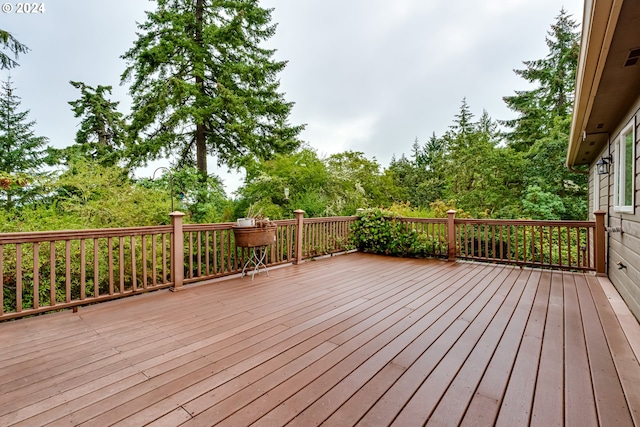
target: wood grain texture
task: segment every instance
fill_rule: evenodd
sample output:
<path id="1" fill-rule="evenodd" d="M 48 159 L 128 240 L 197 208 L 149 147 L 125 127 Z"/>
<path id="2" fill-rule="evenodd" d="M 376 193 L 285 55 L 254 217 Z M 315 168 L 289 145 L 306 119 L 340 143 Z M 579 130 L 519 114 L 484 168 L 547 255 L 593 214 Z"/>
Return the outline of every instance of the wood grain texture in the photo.
<path id="1" fill-rule="evenodd" d="M 66 425 L 185 426 L 291 425 L 364 426 L 409 425 L 634 425 L 638 426 L 640 366 L 626 337 L 640 335 L 640 326 L 626 320 L 623 332 L 599 279 L 590 275 L 467 262 L 450 263 L 438 260 L 415 260 L 356 253 L 275 269 L 252 280 L 238 278 L 205 285 L 187 285 L 181 293 L 161 291 L 83 308 L 78 313 L 62 312 L 0 324 L 0 426 Z"/>

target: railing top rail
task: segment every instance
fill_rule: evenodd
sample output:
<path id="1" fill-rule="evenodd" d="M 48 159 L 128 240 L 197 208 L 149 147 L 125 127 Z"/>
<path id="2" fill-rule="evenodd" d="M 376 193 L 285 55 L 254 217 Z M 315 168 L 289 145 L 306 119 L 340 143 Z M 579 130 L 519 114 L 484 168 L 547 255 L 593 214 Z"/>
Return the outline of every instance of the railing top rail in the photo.
<path id="1" fill-rule="evenodd" d="M 427 223 L 442 224 L 446 224 L 448 220 L 445 218 L 420 218 L 406 217 L 402 217 L 401 216 L 400 221 L 406 222 L 419 223 Z"/>
<path id="2" fill-rule="evenodd" d="M 173 229 L 170 225 L 165 226 L 132 227 L 122 228 L 100 229 L 70 230 L 50 231 L 28 232 L 0 233 L 0 244 L 31 243 L 37 242 L 56 241 L 73 240 L 95 238 L 120 237 L 137 235 L 171 233 Z"/>
<path id="3" fill-rule="evenodd" d="M 309 218 L 304 218 L 304 223 L 309 224 L 313 223 L 336 222 L 346 222 L 355 220 L 359 217 L 355 216 L 343 216 L 341 217 L 337 216 L 335 217 L 331 217 Z"/>
<path id="4" fill-rule="evenodd" d="M 472 219 L 460 218 L 462 219 L 455 218 L 455 224 L 482 224 L 497 225 L 532 226 L 575 227 L 595 227 L 595 221 L 555 220 L 513 220 L 491 219 Z"/>
<path id="5" fill-rule="evenodd" d="M 277 226 L 281 226 L 296 225 L 296 220 L 294 219 L 289 219 L 285 220 L 277 220 L 273 221 Z"/>
<path id="6" fill-rule="evenodd" d="M 199 231 L 228 230 L 237 224 L 234 222 L 219 222 L 211 224 L 185 224 L 183 227 L 184 231 Z M 326 222 L 345 222 L 355 220 L 357 216 L 332 216 L 334 217 L 311 218 L 304 218 L 304 224 L 314 224 Z M 295 219 L 280 219 L 272 221 L 272 222 L 279 227 L 283 227 L 289 225 L 296 225 L 297 223 Z"/>
<path id="7" fill-rule="evenodd" d="M 225 230 L 230 229 L 237 224 L 234 222 L 226 222 L 224 223 L 212 223 L 200 224 L 202 223 L 194 224 L 184 224 L 183 229 L 185 232 L 202 231 Z"/>

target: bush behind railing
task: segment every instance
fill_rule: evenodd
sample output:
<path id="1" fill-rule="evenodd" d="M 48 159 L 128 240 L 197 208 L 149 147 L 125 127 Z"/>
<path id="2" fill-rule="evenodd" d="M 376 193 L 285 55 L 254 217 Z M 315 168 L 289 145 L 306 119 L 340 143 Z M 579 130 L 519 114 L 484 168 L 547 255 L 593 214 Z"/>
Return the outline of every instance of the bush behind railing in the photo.
<path id="1" fill-rule="evenodd" d="M 406 257 L 440 257 L 446 255 L 446 231 L 443 223 L 447 220 L 427 219 L 420 220 L 403 218 L 390 211 L 382 209 L 369 209 L 360 213 L 357 220 L 352 224 L 352 241 L 359 250 L 367 252 Z"/>

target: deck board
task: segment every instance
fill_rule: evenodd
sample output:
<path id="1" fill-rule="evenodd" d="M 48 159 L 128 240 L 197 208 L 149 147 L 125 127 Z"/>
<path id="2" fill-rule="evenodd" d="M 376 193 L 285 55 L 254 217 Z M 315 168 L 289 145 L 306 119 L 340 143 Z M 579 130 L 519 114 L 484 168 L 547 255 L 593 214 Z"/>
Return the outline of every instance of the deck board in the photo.
<path id="1" fill-rule="evenodd" d="M 600 284 L 601 279 L 588 275 L 465 262 L 402 259 L 357 253 L 276 269 L 251 279 L 240 278 L 186 286 L 180 293 L 161 291 L 83 308 L 77 313 L 63 312 L 0 324 L 0 426 L 62 425 L 175 426 L 245 425 L 337 426 L 436 425 L 638 425 L 640 414 L 640 366 L 626 337 L 640 334 L 640 327 L 625 334 Z"/>

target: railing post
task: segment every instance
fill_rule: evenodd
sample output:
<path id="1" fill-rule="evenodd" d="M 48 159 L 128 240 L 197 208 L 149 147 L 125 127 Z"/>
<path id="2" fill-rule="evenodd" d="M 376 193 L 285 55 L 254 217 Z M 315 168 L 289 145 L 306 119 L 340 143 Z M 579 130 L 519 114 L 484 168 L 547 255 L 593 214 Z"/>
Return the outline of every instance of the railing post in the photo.
<path id="1" fill-rule="evenodd" d="M 594 243 L 594 253 L 595 269 L 596 275 L 606 275 L 606 244 L 604 219 L 606 214 L 606 212 L 602 210 L 598 210 L 594 212 L 595 220 Z"/>
<path id="2" fill-rule="evenodd" d="M 182 290 L 184 279 L 184 246 L 183 223 L 183 218 L 185 214 L 181 212 L 175 211 L 170 214 L 173 230 L 171 244 L 171 269 L 170 273 L 171 279 L 174 285 L 171 289 L 174 292 Z"/>
<path id="3" fill-rule="evenodd" d="M 448 219 L 447 225 L 448 241 L 448 261 L 456 261 L 456 249 L 455 226 L 455 217 L 456 211 L 454 210 L 447 211 Z"/>
<path id="4" fill-rule="evenodd" d="M 303 243 L 303 223 L 304 215 L 305 211 L 299 209 L 294 211 L 296 220 L 296 230 L 295 253 L 295 259 L 294 264 L 300 264 L 303 259 L 303 253 L 302 249 Z"/>

